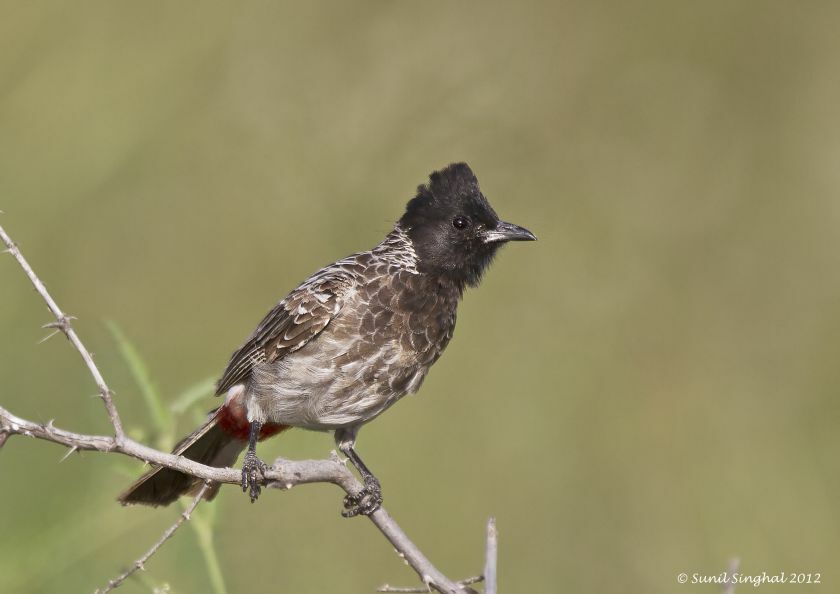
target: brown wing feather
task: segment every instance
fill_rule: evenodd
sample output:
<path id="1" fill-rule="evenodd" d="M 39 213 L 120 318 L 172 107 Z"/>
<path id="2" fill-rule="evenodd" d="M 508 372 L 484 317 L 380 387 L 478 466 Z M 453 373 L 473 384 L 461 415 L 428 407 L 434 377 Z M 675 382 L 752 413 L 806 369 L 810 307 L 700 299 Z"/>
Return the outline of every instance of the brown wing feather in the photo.
<path id="1" fill-rule="evenodd" d="M 217 386 L 217 395 L 227 392 L 232 386 L 247 380 L 255 366 L 264 362 L 273 362 L 302 347 L 321 332 L 339 311 L 341 303 L 340 297 L 351 283 L 350 277 L 339 266 L 325 269 L 300 286 L 271 310 L 260 323 L 244 345 L 234 352 Z"/>

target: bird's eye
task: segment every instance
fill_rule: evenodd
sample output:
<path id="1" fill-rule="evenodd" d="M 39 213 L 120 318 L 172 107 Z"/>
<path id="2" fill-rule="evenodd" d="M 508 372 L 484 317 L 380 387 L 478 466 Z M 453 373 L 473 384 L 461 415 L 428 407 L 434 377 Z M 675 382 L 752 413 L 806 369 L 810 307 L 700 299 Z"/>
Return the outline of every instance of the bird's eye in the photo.
<path id="1" fill-rule="evenodd" d="M 462 230 L 468 227 L 470 223 L 469 219 L 463 216 L 456 216 L 452 222 L 453 226 L 457 229 Z"/>

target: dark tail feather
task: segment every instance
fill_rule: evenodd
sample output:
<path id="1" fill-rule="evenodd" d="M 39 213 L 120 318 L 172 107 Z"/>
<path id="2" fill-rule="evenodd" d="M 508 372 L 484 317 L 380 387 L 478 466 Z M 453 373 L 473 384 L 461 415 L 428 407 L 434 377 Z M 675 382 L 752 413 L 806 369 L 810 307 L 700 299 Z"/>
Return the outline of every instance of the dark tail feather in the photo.
<path id="1" fill-rule="evenodd" d="M 124 505 L 140 504 L 154 506 L 166 506 L 178 499 L 181 495 L 197 492 L 203 481 L 166 467 L 159 467 L 151 470 L 142 476 L 117 498 Z M 173 452 L 203 464 L 218 467 L 231 467 L 245 446 L 247 442 L 234 438 L 222 430 L 217 423 L 217 416 L 214 414 L 207 423 L 189 435 L 176 445 Z M 217 493 L 220 485 L 215 483 L 205 495 L 205 499 L 212 500 Z"/>

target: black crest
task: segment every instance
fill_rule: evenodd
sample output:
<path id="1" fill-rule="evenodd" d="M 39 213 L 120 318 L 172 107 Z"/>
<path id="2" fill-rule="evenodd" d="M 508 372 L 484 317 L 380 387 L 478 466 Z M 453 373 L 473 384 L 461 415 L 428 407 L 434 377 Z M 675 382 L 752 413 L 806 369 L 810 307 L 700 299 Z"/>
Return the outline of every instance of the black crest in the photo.
<path id="1" fill-rule="evenodd" d="M 481 191 L 476 177 L 468 165 L 464 163 L 455 163 L 430 175 L 429 183 L 418 187 L 417 194 L 407 205 L 405 214 L 400 220 L 400 225 L 407 229 L 419 258 L 421 270 L 446 277 L 462 285 L 477 285 L 484 271 L 491 261 L 500 244 L 482 241 L 481 231 L 494 228 L 500 220 Z"/>
<path id="2" fill-rule="evenodd" d="M 414 227 L 433 218 L 439 218 L 441 212 L 467 208 L 475 213 L 483 216 L 487 223 L 498 221 L 497 215 L 481 192 L 477 178 L 467 163 L 454 163 L 439 171 L 433 172 L 430 176 L 429 183 L 418 187 L 416 197 L 407 203 L 406 212 L 399 222 L 405 227 Z"/>

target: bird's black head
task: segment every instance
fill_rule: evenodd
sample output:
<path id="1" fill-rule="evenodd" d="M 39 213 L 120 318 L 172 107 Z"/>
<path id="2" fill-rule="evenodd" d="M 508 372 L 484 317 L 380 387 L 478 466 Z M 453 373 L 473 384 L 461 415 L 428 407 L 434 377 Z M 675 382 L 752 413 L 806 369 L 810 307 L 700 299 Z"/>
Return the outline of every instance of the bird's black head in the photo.
<path id="1" fill-rule="evenodd" d="M 408 204 L 399 224 L 407 230 L 419 259 L 420 271 L 445 276 L 462 285 L 476 286 L 499 247 L 509 241 L 537 239 L 529 230 L 501 221 L 480 190 L 476 177 L 466 163 L 456 163 L 431 174 L 429 183 L 418 188 L 417 195 Z"/>

